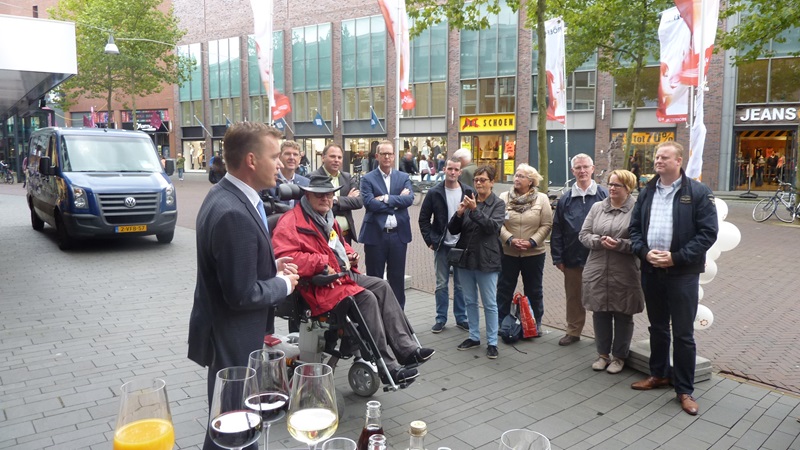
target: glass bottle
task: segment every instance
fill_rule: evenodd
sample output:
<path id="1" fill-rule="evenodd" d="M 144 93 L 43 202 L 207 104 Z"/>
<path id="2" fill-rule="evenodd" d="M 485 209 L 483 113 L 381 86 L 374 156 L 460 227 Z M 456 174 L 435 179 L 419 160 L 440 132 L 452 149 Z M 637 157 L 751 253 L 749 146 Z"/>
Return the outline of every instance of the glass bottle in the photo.
<path id="1" fill-rule="evenodd" d="M 410 439 L 409 443 L 408 450 L 425 450 L 424 443 L 424 437 L 427 433 L 427 426 L 425 422 L 421 421 L 413 421 L 410 425 Z"/>
<path id="2" fill-rule="evenodd" d="M 368 450 L 387 450 L 387 444 L 386 437 L 382 434 L 375 434 L 371 436 L 370 435 L 367 447 Z"/>
<path id="3" fill-rule="evenodd" d="M 374 400 L 367 402 L 366 407 L 365 424 L 358 441 L 357 448 L 359 450 L 368 450 L 370 437 L 377 434 L 383 434 L 383 430 L 381 420 L 380 402 Z"/>

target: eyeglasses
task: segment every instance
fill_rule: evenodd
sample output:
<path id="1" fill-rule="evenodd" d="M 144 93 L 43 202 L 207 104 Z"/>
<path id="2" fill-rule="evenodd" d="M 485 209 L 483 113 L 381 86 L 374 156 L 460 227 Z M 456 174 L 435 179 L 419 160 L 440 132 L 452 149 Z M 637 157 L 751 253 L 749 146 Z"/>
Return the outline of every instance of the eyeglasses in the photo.
<path id="1" fill-rule="evenodd" d="M 608 183 L 608 187 L 611 188 L 621 189 L 626 187 L 625 185 L 616 183 Z"/>
<path id="2" fill-rule="evenodd" d="M 379 156 L 384 157 L 393 157 L 394 155 L 394 153 L 385 153 L 381 152 L 383 153 L 379 153 Z"/>
<path id="3" fill-rule="evenodd" d="M 315 193 L 311 193 L 318 199 L 329 198 L 333 198 L 335 194 L 334 192 L 323 193 L 319 193 L 313 192 Z"/>
<path id="4" fill-rule="evenodd" d="M 522 173 L 516 173 L 514 176 L 514 178 L 530 179 L 531 178 Z"/>
<path id="5" fill-rule="evenodd" d="M 488 181 L 492 181 L 488 178 L 477 178 L 477 177 L 473 179 L 474 183 L 481 183 L 479 184 L 490 182 Z"/>

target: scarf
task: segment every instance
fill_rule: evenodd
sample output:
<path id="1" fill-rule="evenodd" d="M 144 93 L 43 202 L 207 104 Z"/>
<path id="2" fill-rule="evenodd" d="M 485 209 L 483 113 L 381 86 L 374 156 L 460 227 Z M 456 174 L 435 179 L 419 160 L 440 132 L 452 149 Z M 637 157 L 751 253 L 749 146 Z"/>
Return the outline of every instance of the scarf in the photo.
<path id="1" fill-rule="evenodd" d="M 332 245 L 330 238 L 334 230 L 335 217 L 330 209 L 324 217 L 312 208 L 305 194 L 300 200 L 302 209 L 311 219 L 314 223 L 322 229 L 324 236 L 329 238 L 328 245 Z M 336 243 L 332 248 L 340 266 L 346 270 L 350 270 L 350 263 L 339 235 L 332 241 Z"/>
<path id="2" fill-rule="evenodd" d="M 519 213 L 523 213 L 532 207 L 536 200 L 538 192 L 536 188 L 532 187 L 527 193 L 520 195 L 512 188 L 508 193 L 508 197 L 509 199 L 507 207 L 509 209 Z"/>

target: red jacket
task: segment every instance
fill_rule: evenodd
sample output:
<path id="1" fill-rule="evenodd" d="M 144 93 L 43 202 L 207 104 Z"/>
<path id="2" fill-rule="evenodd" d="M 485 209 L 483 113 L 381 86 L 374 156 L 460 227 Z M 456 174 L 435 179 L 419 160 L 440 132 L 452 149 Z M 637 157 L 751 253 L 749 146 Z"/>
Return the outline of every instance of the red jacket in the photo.
<path id="1" fill-rule="evenodd" d="M 290 256 L 298 267 L 300 279 L 297 289 L 312 309 L 312 314 L 316 316 L 329 311 L 340 301 L 348 296 L 355 295 L 365 289 L 358 285 L 348 275 L 327 286 L 315 286 L 311 284 L 310 277 L 321 273 L 326 266 L 332 267 L 334 271 L 340 272 L 345 270 L 339 264 L 333 251 L 328 245 L 328 239 L 303 211 L 299 202 L 294 208 L 282 216 L 273 231 L 272 242 L 276 257 Z M 355 251 L 341 238 L 341 232 L 338 223 L 334 222 L 334 228 L 348 255 Z"/>

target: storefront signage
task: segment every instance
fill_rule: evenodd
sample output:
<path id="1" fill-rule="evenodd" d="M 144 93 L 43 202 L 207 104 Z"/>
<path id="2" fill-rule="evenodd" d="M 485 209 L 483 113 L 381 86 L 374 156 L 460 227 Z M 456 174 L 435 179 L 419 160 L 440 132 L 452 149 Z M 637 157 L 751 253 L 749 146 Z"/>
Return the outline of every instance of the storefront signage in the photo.
<path id="1" fill-rule="evenodd" d="M 463 116 L 460 119 L 460 132 L 484 132 L 507 131 L 513 131 L 516 129 L 515 122 L 515 115 L 511 114 L 506 114 L 502 115 Z"/>
<path id="2" fill-rule="evenodd" d="M 657 144 L 663 142 L 675 140 L 675 133 L 670 131 L 671 132 L 633 132 L 631 138 L 633 145 L 652 144 Z M 626 133 L 617 133 L 614 136 L 614 140 L 625 141 Z"/>
<path id="3" fill-rule="evenodd" d="M 798 105 L 787 105 L 775 107 L 759 106 L 737 107 L 736 116 L 736 124 L 742 125 L 747 124 L 761 124 L 784 123 L 798 123 Z"/>

